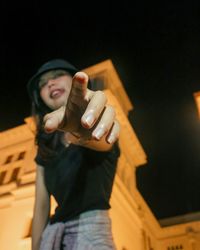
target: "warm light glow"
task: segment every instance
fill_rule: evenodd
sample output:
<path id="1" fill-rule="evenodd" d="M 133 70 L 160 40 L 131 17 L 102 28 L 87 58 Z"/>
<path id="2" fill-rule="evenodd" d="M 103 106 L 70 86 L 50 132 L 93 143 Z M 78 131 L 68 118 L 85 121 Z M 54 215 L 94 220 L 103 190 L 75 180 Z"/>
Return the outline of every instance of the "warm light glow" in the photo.
<path id="1" fill-rule="evenodd" d="M 195 250 L 200 249 L 200 226 L 199 213 L 193 215 L 192 220 L 185 215 L 180 218 L 182 222 L 180 225 L 172 224 L 173 219 L 164 220 L 169 226 L 161 227 L 148 205 L 137 189 L 135 174 L 136 168 L 146 163 L 147 159 L 146 155 L 127 117 L 129 111 L 133 108 L 112 64 L 109 60 L 83 70 L 94 77 L 105 79 L 104 85 L 106 94 L 111 102 L 116 108 L 117 112 L 116 115 L 120 122 L 122 128 L 120 133 L 119 142 L 121 153 L 117 168 L 111 199 L 111 209 L 109 210 L 111 218 L 113 235 L 117 250 L 170 250 L 174 249 Z M 0 250 L 31 250 L 31 230 L 33 211 L 35 192 L 35 179 L 36 175 L 35 170 L 36 166 L 34 160 L 36 152 L 35 141 L 35 126 L 33 117 L 28 117 L 22 125 L 0 133 Z M 200 116 L 200 92 L 194 94 Z M 57 204 L 55 200 L 51 196 L 51 214 L 53 214 Z"/>
<path id="2" fill-rule="evenodd" d="M 200 91 L 196 92 L 194 94 L 195 101 L 197 106 L 199 118 L 200 118 Z"/>

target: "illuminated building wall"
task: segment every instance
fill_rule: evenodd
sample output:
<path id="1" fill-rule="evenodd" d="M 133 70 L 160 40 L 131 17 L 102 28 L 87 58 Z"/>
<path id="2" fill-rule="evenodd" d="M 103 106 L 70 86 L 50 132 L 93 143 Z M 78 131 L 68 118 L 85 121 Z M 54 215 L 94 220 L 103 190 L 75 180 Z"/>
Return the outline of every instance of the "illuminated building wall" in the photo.
<path id="1" fill-rule="evenodd" d="M 162 228 L 136 187 L 135 172 L 136 168 L 146 163 L 147 158 L 139 141 L 134 131 L 127 118 L 128 112 L 133 109 L 132 105 L 124 89 L 121 81 L 111 61 L 107 60 L 84 70 L 95 80 L 97 87 L 105 90 L 114 104 L 117 108 L 117 115 L 122 127 L 119 142 L 122 153 L 119 161 L 111 199 L 111 208 L 110 213 L 112 220 L 113 235 L 117 246 L 117 250 L 177 250 L 181 249 L 188 250 L 200 250 L 200 222 L 198 214 L 193 216 L 190 221 L 186 215 L 183 223 L 176 223 L 170 224 L 170 219 L 162 222 L 164 226 Z M 34 144 L 35 125 L 31 117 L 27 117 L 22 125 L 0 133 L 0 235 L 0 250 L 30 250 L 31 241 L 30 237 L 31 233 L 32 214 L 34 201 L 35 166 L 34 159 L 36 152 L 36 148 Z M 52 198 L 52 214 L 56 205 L 55 201 Z"/>

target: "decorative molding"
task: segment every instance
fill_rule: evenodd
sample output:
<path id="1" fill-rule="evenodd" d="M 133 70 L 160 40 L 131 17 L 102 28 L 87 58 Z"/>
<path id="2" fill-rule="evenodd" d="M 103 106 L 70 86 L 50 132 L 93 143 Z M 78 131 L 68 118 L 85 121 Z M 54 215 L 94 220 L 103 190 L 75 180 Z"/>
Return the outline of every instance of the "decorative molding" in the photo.
<path id="1" fill-rule="evenodd" d="M 22 142 L 23 141 L 29 140 L 34 138 L 34 134 L 31 131 L 26 124 L 24 124 L 11 129 L 5 131 L 0 133 L 0 149 L 2 149 Z"/>
<path id="2" fill-rule="evenodd" d="M 12 182 L 4 185 L 0 185 L 0 200 L 1 200 L 3 196 L 1 195 L 6 194 L 7 194 L 11 192 L 13 190 L 17 188 L 17 183 L 16 182 Z"/>
<path id="3" fill-rule="evenodd" d="M 128 115 L 128 112 L 133 109 L 133 106 L 128 96 L 125 91 L 121 80 L 111 60 L 109 59 L 87 68 L 82 71 L 85 71 L 92 79 L 97 78 L 101 78 L 104 82 L 105 89 L 110 89 L 111 91 L 116 97 L 119 102 L 122 106 L 122 108 L 126 115 Z"/>

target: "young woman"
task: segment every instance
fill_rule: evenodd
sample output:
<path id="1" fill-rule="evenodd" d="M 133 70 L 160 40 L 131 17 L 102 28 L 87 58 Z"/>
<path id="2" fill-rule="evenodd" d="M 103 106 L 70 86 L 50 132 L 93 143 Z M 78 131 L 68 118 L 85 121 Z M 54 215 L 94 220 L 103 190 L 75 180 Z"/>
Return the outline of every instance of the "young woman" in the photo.
<path id="1" fill-rule="evenodd" d="M 115 111 L 113 107 L 107 104 L 107 99 L 103 91 L 93 91 L 89 88 L 91 83 L 87 75 L 83 72 L 79 72 L 75 67 L 65 60 L 59 59 L 54 59 L 42 65 L 28 83 L 28 92 L 32 102 L 32 108 L 37 126 L 36 142 L 38 150 L 35 160 L 37 164 L 35 201 L 32 232 L 32 250 L 68 249 L 72 250 L 98 250 L 115 249 L 112 236 L 111 223 L 108 213 L 110 206 L 109 202 L 118 159 L 120 153 L 117 141 L 119 135 L 120 127 L 118 122 L 115 117 Z M 52 194 L 58 204 L 52 217 L 50 215 L 50 197 Z"/>

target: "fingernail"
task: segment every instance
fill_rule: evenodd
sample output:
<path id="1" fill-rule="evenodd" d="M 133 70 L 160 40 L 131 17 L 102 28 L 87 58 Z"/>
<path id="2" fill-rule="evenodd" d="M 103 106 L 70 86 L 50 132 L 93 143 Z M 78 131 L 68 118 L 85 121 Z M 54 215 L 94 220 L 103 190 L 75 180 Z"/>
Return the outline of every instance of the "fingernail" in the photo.
<path id="1" fill-rule="evenodd" d="M 97 129 L 98 130 L 94 133 L 94 137 L 98 140 L 100 140 L 100 138 L 104 135 L 105 131 L 103 128 L 101 128 Z"/>
<path id="2" fill-rule="evenodd" d="M 44 126 L 45 130 L 49 132 L 49 131 L 53 130 L 51 129 L 52 123 L 51 119 L 48 119 L 45 124 Z"/>
<path id="3" fill-rule="evenodd" d="M 84 119 L 85 119 L 85 121 L 89 127 L 90 126 L 93 124 L 94 120 L 94 116 L 91 112 L 90 114 L 86 115 Z"/>
<path id="4" fill-rule="evenodd" d="M 108 141 L 108 143 L 112 144 L 115 140 L 116 139 L 114 135 L 110 135 L 107 141 Z"/>

